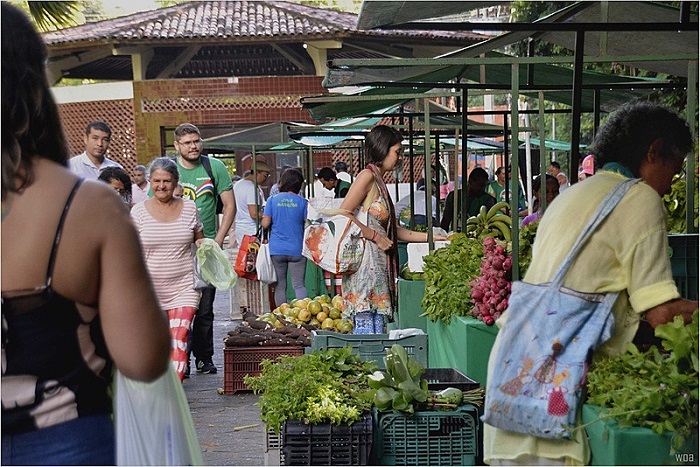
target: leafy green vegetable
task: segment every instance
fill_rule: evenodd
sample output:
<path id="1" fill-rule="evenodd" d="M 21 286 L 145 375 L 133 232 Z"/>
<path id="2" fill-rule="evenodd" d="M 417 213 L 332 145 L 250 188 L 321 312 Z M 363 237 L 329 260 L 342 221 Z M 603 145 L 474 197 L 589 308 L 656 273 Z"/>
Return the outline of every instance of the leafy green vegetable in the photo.
<path id="1" fill-rule="evenodd" d="M 446 324 L 450 323 L 452 316 L 468 316 L 471 310 L 471 288 L 469 284 L 480 272 L 481 261 L 483 256 L 483 246 L 480 240 L 473 238 L 468 238 L 464 233 L 458 233 L 453 236 L 450 243 L 444 247 L 436 250 L 424 257 L 425 294 L 421 304 L 426 311 L 420 316 L 426 316 L 433 322 L 441 320 Z"/>
<path id="2" fill-rule="evenodd" d="M 619 357 L 601 360 L 594 365 L 588 375 L 588 402 L 606 409 L 606 417 L 613 417 L 621 427 L 633 426 L 646 427 L 660 434 L 667 430 L 673 432 L 672 445 L 672 454 L 683 445 L 687 438 L 697 432 L 699 412 L 698 365 L 699 329 L 698 311 L 696 310 L 689 325 L 685 325 L 681 317 L 676 317 L 674 321 L 657 327 L 655 331 L 656 336 L 663 339 L 662 344 L 666 352 L 662 353 L 655 346 L 643 353 L 630 343 L 627 353 Z"/>
<path id="3" fill-rule="evenodd" d="M 671 192 L 662 198 L 668 214 L 667 221 L 668 228 L 670 233 L 687 233 L 686 218 L 687 203 L 686 194 L 686 180 L 685 175 L 676 175 L 671 188 Z M 698 210 L 699 208 L 698 185 L 700 181 L 697 171 L 695 175 L 694 208 L 694 227 L 698 228 Z"/>
<path id="4" fill-rule="evenodd" d="M 261 375 L 254 377 L 246 376 L 245 381 L 246 385 L 260 395 L 257 405 L 261 406 L 261 419 L 271 428 L 277 432 L 284 421 L 294 419 L 309 423 L 349 424 L 360 419 L 362 413 L 371 409 L 372 400 L 374 393 L 369 386 L 369 376 L 377 367 L 373 362 L 362 362 L 349 347 L 314 352 L 297 357 L 281 356 L 278 361 L 264 360 L 261 364 Z"/>
<path id="5" fill-rule="evenodd" d="M 520 228 L 519 236 L 519 270 L 520 278 L 523 278 L 530 265 L 532 258 L 532 247 L 533 247 L 537 230 L 540 221 L 538 220 Z"/>
<path id="6" fill-rule="evenodd" d="M 374 372 L 369 378 L 369 386 L 376 390 L 373 401 L 374 405 L 380 410 L 386 411 L 391 410 L 414 414 L 416 410 L 421 410 L 437 408 L 453 409 L 460 405 L 471 404 L 480 406 L 483 400 L 483 387 L 464 392 L 456 388 L 447 388 L 441 391 L 428 391 L 428 381 L 422 378 L 425 370 L 422 365 L 409 356 L 406 351 L 401 345 L 396 344 L 387 350 L 387 354 L 384 358 L 387 370 Z"/>

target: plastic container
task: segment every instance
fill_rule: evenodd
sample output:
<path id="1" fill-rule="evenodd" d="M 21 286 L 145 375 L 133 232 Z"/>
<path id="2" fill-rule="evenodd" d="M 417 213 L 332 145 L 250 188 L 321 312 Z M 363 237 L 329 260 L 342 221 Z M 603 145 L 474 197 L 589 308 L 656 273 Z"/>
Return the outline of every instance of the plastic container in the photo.
<path id="1" fill-rule="evenodd" d="M 397 339 L 389 339 L 389 334 L 342 334 L 330 331 L 312 331 L 312 343 L 307 352 L 326 350 L 332 348 L 352 347 L 354 354 L 359 355 L 363 361 L 374 361 L 381 370 L 385 368 L 383 359 L 386 355 L 386 351 L 394 344 L 402 345 L 406 350 L 408 355 L 414 359 L 424 367 L 428 367 L 428 334 L 409 336 Z"/>
<path id="2" fill-rule="evenodd" d="M 700 238 L 698 234 L 675 234 L 673 235 L 668 235 L 669 246 L 671 250 L 671 264 L 673 277 L 683 298 L 694 300 L 698 300 L 698 287 L 700 278 L 698 274 L 698 261 L 699 263 L 698 249 Z"/>
<path id="3" fill-rule="evenodd" d="M 654 433 L 650 428 L 632 427 L 621 428 L 613 419 L 600 419 L 600 407 L 584 403 L 582 411 L 582 423 L 585 424 L 591 450 L 591 465 L 698 465 L 698 438 L 696 433 L 694 438 L 687 441 L 685 445 L 678 450 L 676 454 L 670 455 L 672 432 L 667 432 L 660 434 Z"/>
<path id="4" fill-rule="evenodd" d="M 350 425 L 307 424 L 294 420 L 285 421 L 281 432 L 282 436 L 282 448 L 281 465 L 369 465 L 373 438 L 373 430 L 372 415 L 367 413 L 358 421 Z"/>
<path id="5" fill-rule="evenodd" d="M 465 391 L 476 389 L 480 387 L 480 384 L 466 376 L 458 370 L 451 368 L 428 368 L 423 375 L 422 378 L 428 381 L 428 390 L 441 390 L 449 387 L 453 387 Z"/>
<path id="6" fill-rule="evenodd" d="M 264 466 L 280 466 L 281 450 L 281 432 L 277 434 L 270 428 L 268 428 L 265 434 L 265 439 Z"/>
<path id="7" fill-rule="evenodd" d="M 253 347 L 224 347 L 224 394 L 233 394 L 237 391 L 242 390 L 249 390 L 244 382 L 245 375 L 256 376 L 260 375 L 261 370 L 260 365 L 263 359 L 274 360 L 280 356 L 285 355 L 298 356 L 304 354 L 304 347 L 300 346 L 257 346 Z"/>
<path id="8" fill-rule="evenodd" d="M 398 309 L 397 318 L 399 328 L 416 328 L 421 329 L 427 333 L 427 316 L 419 316 L 425 311 L 421 304 L 425 291 L 425 280 L 408 280 L 399 278 L 398 283 Z"/>
<path id="9" fill-rule="evenodd" d="M 452 411 L 420 411 L 411 416 L 407 416 L 401 413 L 374 411 L 375 426 L 375 445 L 376 461 L 378 465 L 475 465 L 478 452 L 478 413 L 475 407 L 466 404 Z"/>

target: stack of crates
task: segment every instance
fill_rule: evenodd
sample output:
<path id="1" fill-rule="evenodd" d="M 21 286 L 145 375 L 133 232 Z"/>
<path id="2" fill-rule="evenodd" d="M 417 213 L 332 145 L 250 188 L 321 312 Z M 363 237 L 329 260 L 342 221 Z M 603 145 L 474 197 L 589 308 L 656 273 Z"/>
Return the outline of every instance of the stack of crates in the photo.
<path id="1" fill-rule="evenodd" d="M 370 458 L 372 449 L 373 435 L 372 415 L 368 413 L 362 415 L 361 419 L 349 425 L 343 424 L 335 426 L 329 423 L 317 424 L 306 424 L 299 421 L 289 420 L 283 422 L 280 465 L 371 465 Z"/>

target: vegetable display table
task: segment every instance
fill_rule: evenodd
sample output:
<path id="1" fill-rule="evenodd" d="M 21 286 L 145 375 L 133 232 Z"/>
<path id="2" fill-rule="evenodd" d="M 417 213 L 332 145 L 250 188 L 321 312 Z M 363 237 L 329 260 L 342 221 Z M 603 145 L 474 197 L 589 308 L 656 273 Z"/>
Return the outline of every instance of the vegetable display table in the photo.
<path id="1" fill-rule="evenodd" d="M 398 284 L 398 306 L 399 310 L 397 315 L 398 329 L 417 328 L 422 330 L 427 333 L 427 317 L 419 316 L 425 311 L 421 305 L 422 300 L 425 292 L 425 280 L 406 280 L 399 277 Z"/>
<path id="2" fill-rule="evenodd" d="M 582 421 L 584 425 L 591 423 L 586 428 L 591 450 L 591 465 L 698 465 L 698 439 L 697 434 L 673 455 L 670 454 L 672 432 L 657 434 L 648 428 L 636 427 L 621 428 L 613 419 L 600 419 L 600 408 L 594 405 L 584 404 L 582 411 Z"/>
<path id="3" fill-rule="evenodd" d="M 434 322 L 427 320 L 428 334 L 431 345 L 431 350 L 429 356 L 429 366 L 433 368 L 438 367 L 455 368 L 482 385 L 486 385 L 488 362 L 491 349 L 495 341 L 498 329 L 495 325 L 489 326 L 474 317 L 453 317 L 450 324 L 446 326 L 442 321 Z"/>

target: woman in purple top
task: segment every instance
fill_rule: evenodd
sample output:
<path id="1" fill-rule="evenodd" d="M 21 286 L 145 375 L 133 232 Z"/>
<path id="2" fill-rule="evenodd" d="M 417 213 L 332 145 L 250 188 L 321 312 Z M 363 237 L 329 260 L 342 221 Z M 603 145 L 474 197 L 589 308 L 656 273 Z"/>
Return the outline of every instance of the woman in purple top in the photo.
<path id="1" fill-rule="evenodd" d="M 278 281 L 275 285 L 274 299 L 277 307 L 286 301 L 287 270 L 289 269 L 292 285 L 297 299 L 306 298 L 307 292 L 304 283 L 306 264 L 306 258 L 301 255 L 305 223 L 307 216 L 308 201 L 298 195 L 304 182 L 303 174 L 297 169 L 289 168 L 282 173 L 279 183 L 280 193 L 267 200 L 261 224 L 264 229 L 271 228 L 269 240 L 270 253 Z"/>
<path id="2" fill-rule="evenodd" d="M 532 187 L 535 200 L 533 207 L 535 211 L 523 219 L 521 225 L 523 227 L 531 223 L 539 220 L 543 214 L 545 209 L 540 202 L 541 176 L 539 176 L 534 179 Z M 559 195 L 559 184 L 556 178 L 547 174 L 546 177 L 546 206 L 549 206 L 554 199 Z"/>

